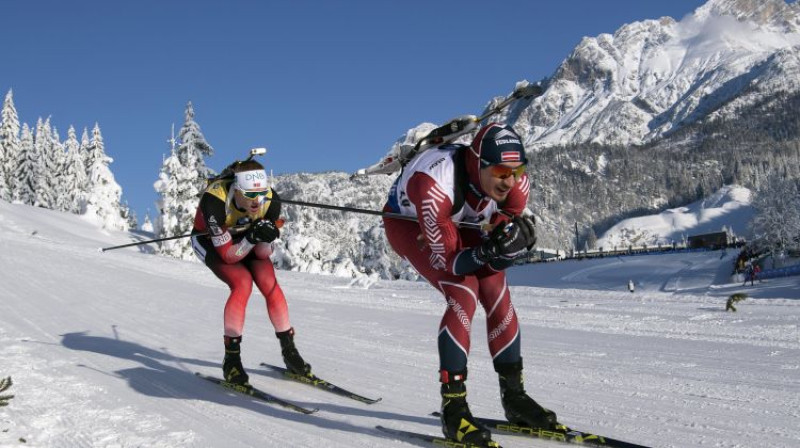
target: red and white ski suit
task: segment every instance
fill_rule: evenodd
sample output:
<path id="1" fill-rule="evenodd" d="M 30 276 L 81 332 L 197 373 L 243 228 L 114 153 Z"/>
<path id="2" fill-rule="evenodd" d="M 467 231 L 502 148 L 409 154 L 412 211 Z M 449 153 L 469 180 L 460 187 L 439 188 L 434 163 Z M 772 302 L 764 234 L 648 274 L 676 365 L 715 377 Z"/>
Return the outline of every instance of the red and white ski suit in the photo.
<path id="1" fill-rule="evenodd" d="M 455 186 L 456 152 L 469 150 L 458 144 L 426 151 L 412 160 L 395 182 L 384 210 L 417 217 L 419 222 L 384 217 L 385 230 L 390 244 L 396 252 L 410 262 L 420 274 L 444 295 L 447 306 L 439 328 L 438 343 L 441 370 L 452 372 L 465 371 L 470 347 L 470 333 L 473 317 L 479 303 L 484 308 L 487 318 L 487 334 L 490 351 L 495 362 L 511 363 L 520 361 L 520 332 L 516 314 L 512 305 L 504 271 L 510 265 L 498 263 L 484 264 L 475 255 L 476 249 L 486 237 L 486 232 L 456 227 L 455 221 L 498 224 L 522 213 L 526 204 L 530 185 L 526 174 L 520 177 L 502 205 L 482 194 L 467 177 L 463 176 L 465 185 Z M 457 187 L 465 191 L 463 207 L 454 213 L 453 206 Z"/>
<path id="2" fill-rule="evenodd" d="M 276 279 L 273 265 L 269 257 L 272 252 L 272 243 L 263 243 L 253 244 L 246 240 L 243 235 L 234 236 L 227 230 L 234 226 L 246 224 L 256 219 L 261 218 L 276 220 L 280 214 L 280 200 L 276 192 L 269 191 L 256 216 L 250 216 L 244 211 L 237 208 L 233 200 L 234 194 L 231 180 L 221 179 L 210 184 L 202 196 L 196 214 L 193 232 L 208 232 L 208 235 L 192 237 L 194 252 L 218 278 L 228 285 L 230 292 L 224 311 L 224 336 L 237 337 L 242 335 L 246 309 L 254 282 L 265 298 L 269 318 L 276 332 L 286 331 L 291 328 L 286 300 L 283 292 Z"/>

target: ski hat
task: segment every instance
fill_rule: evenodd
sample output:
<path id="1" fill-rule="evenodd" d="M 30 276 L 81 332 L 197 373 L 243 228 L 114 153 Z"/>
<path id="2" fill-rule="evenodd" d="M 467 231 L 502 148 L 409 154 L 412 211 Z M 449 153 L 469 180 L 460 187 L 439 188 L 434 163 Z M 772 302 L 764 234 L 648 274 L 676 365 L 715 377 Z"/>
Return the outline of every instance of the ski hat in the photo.
<path id="1" fill-rule="evenodd" d="M 235 179 L 234 184 L 235 188 L 244 191 L 263 191 L 268 189 L 267 176 L 264 169 L 255 169 L 257 170 L 252 170 L 235 173 Z"/>
<path id="2" fill-rule="evenodd" d="M 491 123 L 481 129 L 477 134 L 470 145 L 466 154 L 466 168 L 469 179 L 473 186 L 480 190 L 480 169 L 488 166 L 511 162 L 517 162 L 528 163 L 520 137 L 509 124 Z"/>

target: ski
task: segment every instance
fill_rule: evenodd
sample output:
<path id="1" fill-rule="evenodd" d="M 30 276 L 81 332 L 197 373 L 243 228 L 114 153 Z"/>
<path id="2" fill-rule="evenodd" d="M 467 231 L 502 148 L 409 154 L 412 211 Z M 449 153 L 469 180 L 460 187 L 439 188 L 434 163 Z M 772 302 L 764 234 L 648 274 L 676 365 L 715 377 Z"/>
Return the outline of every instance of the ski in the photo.
<path id="1" fill-rule="evenodd" d="M 477 420 L 490 429 L 514 435 L 550 440 L 566 443 L 581 445 L 614 448 L 650 448 L 645 446 L 631 443 L 574 429 L 560 423 L 555 429 L 535 428 L 517 425 L 504 420 L 485 418 L 477 418 Z M 434 412 L 430 415 L 436 416 L 440 416 L 440 412 Z"/>
<path id="2" fill-rule="evenodd" d="M 291 410 L 305 414 L 311 414 L 317 412 L 318 408 L 309 409 L 280 398 L 260 390 L 250 385 L 240 385 L 228 382 L 222 379 L 215 377 L 206 375 L 196 372 L 195 375 L 206 380 L 216 384 L 224 388 L 271 404 L 275 404 Z"/>
<path id="3" fill-rule="evenodd" d="M 427 434 L 390 428 L 378 425 L 376 428 L 385 433 L 399 437 L 417 440 L 427 442 L 437 446 L 441 446 L 449 448 L 503 448 L 496 442 L 492 441 L 485 445 L 479 445 L 468 443 L 459 442 L 439 436 L 435 436 Z"/>
<path id="4" fill-rule="evenodd" d="M 379 402 L 382 398 L 375 399 L 362 396 L 340 387 L 320 378 L 313 374 L 309 374 L 308 376 L 300 375 L 290 371 L 285 368 L 265 363 L 261 363 L 260 365 L 283 374 L 285 378 L 333 393 L 345 397 L 367 404 L 373 404 Z"/>

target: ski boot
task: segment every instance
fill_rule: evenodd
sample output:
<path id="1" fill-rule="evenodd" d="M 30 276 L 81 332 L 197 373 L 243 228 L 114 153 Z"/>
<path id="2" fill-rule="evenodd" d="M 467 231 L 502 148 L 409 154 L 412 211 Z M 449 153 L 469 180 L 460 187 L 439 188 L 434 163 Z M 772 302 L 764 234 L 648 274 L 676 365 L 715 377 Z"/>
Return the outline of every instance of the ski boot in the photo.
<path id="1" fill-rule="evenodd" d="M 492 441 L 490 431 L 473 417 L 469 409 L 466 399 L 466 387 L 464 383 L 466 376 L 466 372 L 449 372 L 443 369 L 440 373 L 442 403 L 441 408 L 441 419 L 443 435 L 448 439 L 467 444 L 483 447 L 493 447 L 498 445 Z"/>
<path id="2" fill-rule="evenodd" d="M 224 336 L 225 352 L 223 363 L 223 376 L 226 381 L 233 384 L 249 386 L 249 378 L 242 365 L 240 355 L 240 345 L 242 337 L 234 337 Z"/>
<path id="3" fill-rule="evenodd" d="M 284 362 L 288 370 L 298 375 L 307 376 L 311 373 L 311 366 L 303 360 L 295 346 L 293 339 L 294 335 L 294 329 L 290 328 L 289 330 L 282 332 L 277 332 L 276 335 L 280 342 Z"/>
<path id="4" fill-rule="evenodd" d="M 554 429 L 558 425 L 556 413 L 544 408 L 526 394 L 523 383 L 522 372 L 522 359 L 514 363 L 495 363 L 495 369 L 499 376 L 499 380 L 502 404 L 505 411 L 506 419 L 513 424 L 535 428 Z"/>

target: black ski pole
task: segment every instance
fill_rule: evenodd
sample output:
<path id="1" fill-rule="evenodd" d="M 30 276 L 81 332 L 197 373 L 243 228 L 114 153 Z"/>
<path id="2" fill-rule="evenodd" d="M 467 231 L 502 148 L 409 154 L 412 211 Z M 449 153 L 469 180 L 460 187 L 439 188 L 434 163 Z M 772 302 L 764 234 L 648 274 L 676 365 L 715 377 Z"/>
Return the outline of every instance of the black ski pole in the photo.
<path id="1" fill-rule="evenodd" d="M 292 200 L 280 198 L 280 202 L 293 205 L 304 206 L 348 212 L 360 213 L 405 220 L 418 222 L 418 217 L 410 216 L 392 212 L 388 212 L 366 209 L 344 206 L 340 206 L 308 202 Z M 483 228 L 481 224 L 477 223 L 463 222 L 454 222 L 458 227 L 475 229 L 479 230 Z"/>
<path id="2" fill-rule="evenodd" d="M 207 235 L 209 232 L 199 232 L 195 233 L 180 235 L 148 240 L 120 245 L 108 247 L 101 248 L 100 251 L 103 252 L 123 248 L 141 245 L 151 243 L 172 240 L 196 236 Z M 249 226 L 246 225 L 234 227 L 230 229 L 231 233 L 236 234 L 240 233 L 248 229 Z"/>

